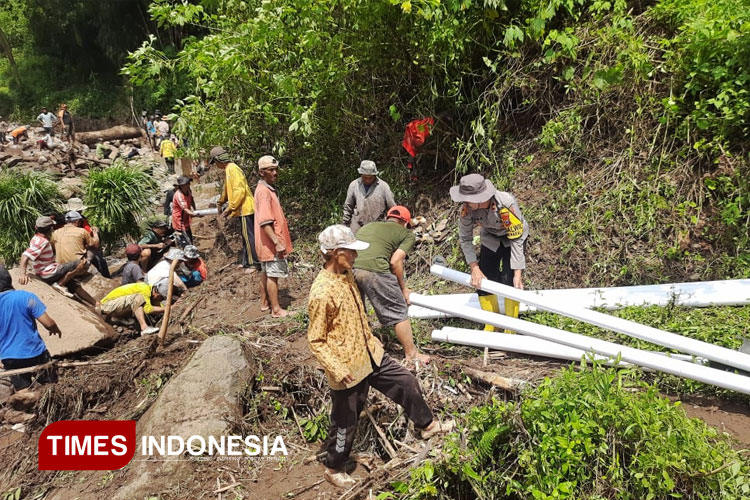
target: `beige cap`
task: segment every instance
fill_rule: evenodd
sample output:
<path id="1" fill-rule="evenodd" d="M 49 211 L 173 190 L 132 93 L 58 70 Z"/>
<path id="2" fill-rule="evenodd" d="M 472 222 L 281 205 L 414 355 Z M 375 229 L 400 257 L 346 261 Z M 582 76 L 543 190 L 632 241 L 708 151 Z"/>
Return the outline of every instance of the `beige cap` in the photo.
<path id="1" fill-rule="evenodd" d="M 321 249 L 323 253 L 339 248 L 345 248 L 355 250 L 363 250 L 369 247 L 369 243 L 357 239 L 353 232 L 349 227 L 340 224 L 330 226 L 323 230 L 318 237 Z"/>
<path id="2" fill-rule="evenodd" d="M 274 167 L 278 167 L 278 160 L 270 155 L 265 155 L 258 160 L 258 166 L 261 171 L 265 169 Z"/>

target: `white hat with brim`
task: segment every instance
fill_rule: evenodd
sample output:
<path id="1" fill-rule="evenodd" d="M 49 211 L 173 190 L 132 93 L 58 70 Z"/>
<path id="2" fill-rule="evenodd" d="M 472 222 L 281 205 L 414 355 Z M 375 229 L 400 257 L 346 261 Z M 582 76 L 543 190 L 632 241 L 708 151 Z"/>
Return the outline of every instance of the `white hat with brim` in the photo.
<path id="1" fill-rule="evenodd" d="M 350 228 L 343 225 L 332 225 L 323 230 L 318 237 L 321 250 L 324 253 L 340 248 L 355 250 L 365 250 L 371 245 L 365 241 L 358 240 Z"/>
<path id="2" fill-rule="evenodd" d="M 68 211 L 75 211 L 79 212 L 85 210 L 89 208 L 89 206 L 85 205 L 80 198 L 74 197 L 75 198 L 70 198 L 64 208 Z"/>

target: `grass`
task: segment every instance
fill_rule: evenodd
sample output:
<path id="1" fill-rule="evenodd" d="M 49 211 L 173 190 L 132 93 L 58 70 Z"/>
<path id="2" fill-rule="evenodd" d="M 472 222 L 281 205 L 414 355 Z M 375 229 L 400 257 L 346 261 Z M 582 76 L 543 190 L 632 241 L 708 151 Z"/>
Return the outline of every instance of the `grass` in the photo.
<path id="1" fill-rule="evenodd" d="M 19 261 L 21 256 L 34 232 L 36 219 L 43 215 L 50 215 L 58 212 L 62 199 L 57 186 L 50 177 L 39 173 L 29 172 L 5 171 L 0 174 L 0 259 L 8 266 L 13 266 Z"/>

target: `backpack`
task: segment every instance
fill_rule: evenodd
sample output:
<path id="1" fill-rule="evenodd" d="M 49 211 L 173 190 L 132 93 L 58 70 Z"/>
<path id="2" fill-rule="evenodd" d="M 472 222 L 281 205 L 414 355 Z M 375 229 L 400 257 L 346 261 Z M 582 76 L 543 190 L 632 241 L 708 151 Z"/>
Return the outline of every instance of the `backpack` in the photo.
<path id="1" fill-rule="evenodd" d="M 165 192 L 165 199 L 163 207 L 163 211 L 164 215 L 168 216 L 172 216 L 172 204 L 175 192 L 175 189 L 170 189 Z"/>

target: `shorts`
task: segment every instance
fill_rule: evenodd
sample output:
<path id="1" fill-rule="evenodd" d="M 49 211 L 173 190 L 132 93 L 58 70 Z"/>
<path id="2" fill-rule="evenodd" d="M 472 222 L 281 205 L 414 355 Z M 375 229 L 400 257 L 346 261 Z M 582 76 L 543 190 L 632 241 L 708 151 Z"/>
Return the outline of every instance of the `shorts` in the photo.
<path id="1" fill-rule="evenodd" d="M 408 306 L 404 297 L 396 276 L 390 273 L 377 273 L 360 269 L 354 269 L 354 276 L 362 297 L 367 297 L 374 309 L 380 323 L 384 326 L 391 326 L 408 319 Z"/>
<path id="2" fill-rule="evenodd" d="M 52 275 L 45 277 L 40 277 L 42 281 L 49 285 L 51 285 L 59 281 L 70 272 L 76 269 L 80 262 L 80 260 L 76 261 L 71 261 L 58 265 L 57 269 Z M 66 288 L 72 293 L 82 284 L 78 279 L 72 279 L 66 284 Z"/>
<path id="3" fill-rule="evenodd" d="M 101 303 L 101 313 L 106 316 L 113 316 L 117 317 L 134 316 L 137 309 L 145 305 L 146 301 L 142 294 L 132 294 L 125 296 L 116 298 L 105 301 Z"/>
<path id="4" fill-rule="evenodd" d="M 288 264 L 286 259 L 278 259 L 273 261 L 261 262 L 261 272 L 265 273 L 268 277 L 277 278 L 288 278 Z"/>

